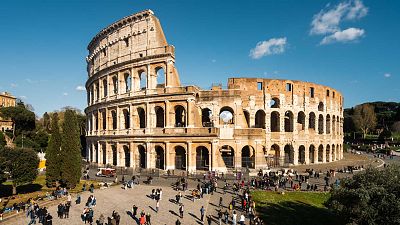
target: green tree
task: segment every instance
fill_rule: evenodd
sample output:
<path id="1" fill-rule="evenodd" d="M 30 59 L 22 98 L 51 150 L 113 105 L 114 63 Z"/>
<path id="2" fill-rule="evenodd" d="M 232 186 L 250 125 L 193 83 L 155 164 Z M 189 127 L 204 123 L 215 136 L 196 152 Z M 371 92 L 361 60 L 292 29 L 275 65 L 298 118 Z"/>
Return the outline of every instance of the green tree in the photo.
<path id="1" fill-rule="evenodd" d="M 359 130 L 363 133 L 363 137 L 364 139 L 366 135 L 370 130 L 374 129 L 377 123 L 376 115 L 374 111 L 374 107 L 372 105 L 368 104 L 363 104 L 361 105 L 357 105 L 354 110 L 353 121 L 355 126 L 357 130 Z"/>
<path id="2" fill-rule="evenodd" d="M 37 177 L 38 171 L 39 159 L 36 152 L 30 149 L 12 148 L 0 148 L 0 156 L 3 160 L 0 163 L 0 168 L 3 168 L 6 173 L 8 174 L 8 178 L 12 180 L 13 192 L 14 195 L 17 194 L 17 186 L 24 184 L 31 183 Z"/>
<path id="3" fill-rule="evenodd" d="M 358 173 L 352 178 L 343 179 L 339 187 L 336 187 L 331 190 L 331 195 L 326 204 L 329 208 L 335 211 L 350 224 L 361 225 L 400 224 L 400 166 L 394 164 L 381 170 L 373 168 L 367 168 L 366 171 Z"/>
<path id="4" fill-rule="evenodd" d="M 43 115 L 43 126 L 45 130 L 45 131 L 49 132 L 50 130 L 51 122 L 49 114 L 46 111 Z"/>
<path id="5" fill-rule="evenodd" d="M 61 179 L 61 169 L 60 167 L 62 163 L 61 150 L 61 135 L 60 130 L 58 124 L 59 118 L 58 120 L 58 115 L 59 114 L 55 113 L 52 115 L 51 122 L 51 134 L 48 146 L 46 150 L 46 185 L 50 187 L 51 186 L 55 183 Z"/>
<path id="6" fill-rule="evenodd" d="M 0 147 L 2 147 L 6 146 L 7 142 L 6 142 L 4 134 L 1 132 L 0 133 Z"/>
<path id="7" fill-rule="evenodd" d="M 13 107 L 4 107 L 0 108 L 0 116 L 4 118 L 8 118 L 11 119 L 14 124 L 14 134 L 13 139 L 24 131 L 31 131 L 35 129 L 35 114 L 31 111 L 30 111 L 22 104 L 18 104 L 17 106 Z"/>
<path id="8" fill-rule="evenodd" d="M 75 111 L 67 109 L 64 115 L 64 121 L 62 125 L 62 133 L 61 150 L 62 160 L 61 167 L 61 178 L 68 188 L 73 188 L 79 183 L 81 175 L 81 156 L 80 151 L 81 147 L 80 142 L 80 136 L 77 118 Z"/>

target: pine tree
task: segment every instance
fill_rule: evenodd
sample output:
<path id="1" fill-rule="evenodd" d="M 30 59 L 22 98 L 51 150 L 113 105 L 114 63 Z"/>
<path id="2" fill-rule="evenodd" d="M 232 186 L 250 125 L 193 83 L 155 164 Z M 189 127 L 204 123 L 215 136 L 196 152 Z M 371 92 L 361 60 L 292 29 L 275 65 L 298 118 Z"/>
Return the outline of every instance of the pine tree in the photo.
<path id="1" fill-rule="evenodd" d="M 58 115 L 59 114 L 55 113 L 52 115 L 51 122 L 51 135 L 48 146 L 46 152 L 46 183 L 48 187 L 53 186 L 53 184 L 61 179 L 61 169 L 60 167 L 62 159 L 61 154 L 61 137 L 60 130 L 58 125 L 59 121 Z"/>
<path id="2" fill-rule="evenodd" d="M 73 188 L 79 183 L 81 175 L 81 156 L 80 151 L 81 147 L 79 130 L 76 113 L 73 110 L 67 109 L 64 116 L 64 121 L 62 127 L 63 132 L 62 135 L 61 147 L 62 151 L 62 158 L 63 160 L 61 164 L 61 178 L 64 183 L 69 188 Z"/>

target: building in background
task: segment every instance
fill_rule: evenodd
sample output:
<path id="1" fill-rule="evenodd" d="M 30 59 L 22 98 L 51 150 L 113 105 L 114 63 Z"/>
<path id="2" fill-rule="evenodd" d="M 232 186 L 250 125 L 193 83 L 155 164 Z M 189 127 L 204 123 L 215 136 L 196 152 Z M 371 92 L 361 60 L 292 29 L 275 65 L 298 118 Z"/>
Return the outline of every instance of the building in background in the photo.
<path id="1" fill-rule="evenodd" d="M 16 98 L 9 93 L 7 92 L 4 92 L 0 93 L 0 107 L 15 107 L 16 105 Z M 0 130 L 4 132 L 4 131 L 13 129 L 13 124 L 11 120 L 7 118 L 4 118 L 0 117 Z"/>

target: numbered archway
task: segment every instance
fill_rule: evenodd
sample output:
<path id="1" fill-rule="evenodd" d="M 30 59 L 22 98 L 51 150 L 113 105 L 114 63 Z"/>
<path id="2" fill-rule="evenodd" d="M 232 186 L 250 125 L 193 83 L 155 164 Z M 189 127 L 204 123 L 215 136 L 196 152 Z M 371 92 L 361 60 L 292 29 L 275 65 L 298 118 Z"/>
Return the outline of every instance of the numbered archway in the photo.
<path id="1" fill-rule="evenodd" d="M 175 149 L 175 167 L 176 169 L 185 170 L 186 168 L 186 151 L 184 147 L 180 146 L 176 146 Z"/>
<path id="2" fill-rule="evenodd" d="M 155 156 L 156 163 L 155 161 L 156 168 L 160 169 L 165 170 L 165 156 L 164 149 L 160 146 L 156 146 L 155 148 L 156 158 Z"/>
<path id="3" fill-rule="evenodd" d="M 253 147 L 249 145 L 247 145 L 242 148 L 241 156 L 242 164 L 242 168 L 250 168 L 254 169 L 255 167 L 255 151 Z"/>
<path id="4" fill-rule="evenodd" d="M 138 164 L 140 168 L 146 168 L 146 160 L 147 162 L 146 150 L 144 146 L 140 145 L 138 147 L 139 158 L 138 159 Z"/>
<path id="5" fill-rule="evenodd" d="M 220 150 L 222 158 L 226 168 L 234 168 L 235 164 L 235 153 L 233 147 L 232 147 L 228 145 L 223 145 Z"/>
<path id="6" fill-rule="evenodd" d="M 200 146 L 196 148 L 196 170 L 209 170 L 209 151 L 206 147 L 202 146 Z"/>

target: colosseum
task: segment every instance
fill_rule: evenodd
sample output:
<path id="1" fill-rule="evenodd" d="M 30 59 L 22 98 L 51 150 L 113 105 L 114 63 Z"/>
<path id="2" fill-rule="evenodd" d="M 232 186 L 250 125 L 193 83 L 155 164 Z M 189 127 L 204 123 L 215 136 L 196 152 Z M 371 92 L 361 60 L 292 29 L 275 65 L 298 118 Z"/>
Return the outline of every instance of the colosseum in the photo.
<path id="1" fill-rule="evenodd" d="M 175 169 L 188 171 L 207 170 L 228 172 L 237 169 L 244 168 L 255 169 L 309 164 L 326 163 L 342 159 L 343 155 L 343 96 L 337 91 L 329 87 L 308 82 L 258 78 L 229 78 L 225 89 L 220 85 L 213 85 L 208 91 L 193 85 L 182 87 L 175 64 L 175 47 L 168 44 L 159 21 L 150 9 L 123 18 L 100 31 L 89 43 L 87 61 L 88 79 L 86 83 L 88 106 L 85 110 L 88 120 L 86 157 L 88 161 L 102 165 L 137 168 L 157 168 L 163 170 Z"/>

